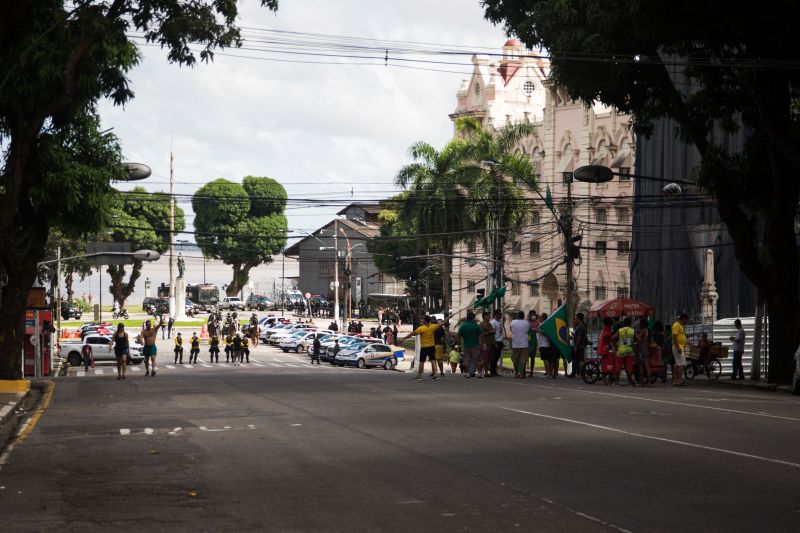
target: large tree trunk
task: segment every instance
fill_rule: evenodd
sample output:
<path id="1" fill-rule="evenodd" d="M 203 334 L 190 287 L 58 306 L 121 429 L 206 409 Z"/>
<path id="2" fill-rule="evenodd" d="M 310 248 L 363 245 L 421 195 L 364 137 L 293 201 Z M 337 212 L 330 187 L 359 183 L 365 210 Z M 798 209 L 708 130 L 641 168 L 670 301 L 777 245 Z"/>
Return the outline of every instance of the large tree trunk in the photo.
<path id="1" fill-rule="evenodd" d="M 21 359 L 24 339 L 25 327 L 24 319 L 28 292 L 36 277 L 36 260 L 20 261 L 9 261 L 5 257 L 3 261 L 8 273 L 8 285 L 4 288 L 2 306 L 0 306 L 0 380 L 15 380 L 23 378 Z"/>
<path id="2" fill-rule="evenodd" d="M 124 306 L 125 302 L 134 290 L 136 282 L 140 276 L 143 263 L 138 260 L 134 260 L 130 277 L 127 283 L 124 282 L 126 272 L 124 265 L 108 265 L 107 272 L 111 278 L 111 283 L 109 287 L 113 300 L 119 304 L 121 310 Z"/>
<path id="3" fill-rule="evenodd" d="M 70 302 L 73 300 L 74 292 L 73 285 L 74 277 L 74 273 L 72 270 L 68 270 L 65 274 L 64 280 L 65 284 L 65 288 L 67 297 L 67 301 Z"/>
<path id="4" fill-rule="evenodd" d="M 230 297 L 236 296 L 240 293 L 242 289 L 249 281 L 249 272 L 255 265 L 251 263 L 237 264 L 232 264 L 233 271 L 233 275 L 231 283 L 228 286 L 226 290 L 226 295 Z"/>

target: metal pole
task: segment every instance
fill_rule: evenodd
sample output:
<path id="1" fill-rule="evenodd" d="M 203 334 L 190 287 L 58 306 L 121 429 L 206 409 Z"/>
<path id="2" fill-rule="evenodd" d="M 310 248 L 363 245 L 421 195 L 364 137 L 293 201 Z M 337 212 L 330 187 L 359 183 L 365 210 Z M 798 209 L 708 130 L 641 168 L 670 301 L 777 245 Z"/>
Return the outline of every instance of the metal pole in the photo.
<path id="1" fill-rule="evenodd" d="M 42 377 L 41 350 L 40 333 L 41 335 L 39 316 L 39 312 L 37 309 L 34 313 L 34 332 L 33 337 L 34 343 L 34 376 L 37 380 Z M 24 367 L 23 372 L 24 374 Z"/>
<path id="2" fill-rule="evenodd" d="M 281 288 L 281 316 L 284 317 L 285 307 L 285 248 L 282 252 L 282 265 Z"/>
<path id="3" fill-rule="evenodd" d="M 99 302 L 98 321 L 102 323 L 102 291 L 103 293 L 102 284 L 102 266 L 98 266 L 99 280 Z"/>
<path id="4" fill-rule="evenodd" d="M 55 305 L 56 313 L 56 337 L 55 342 L 58 343 L 61 336 L 61 304 L 60 281 L 60 267 L 61 249 L 59 245 L 57 248 L 56 278 L 56 307 Z"/>
<path id="5" fill-rule="evenodd" d="M 170 155 L 169 195 L 170 199 L 169 244 L 169 316 L 174 318 L 176 310 L 175 307 L 175 290 L 174 267 L 174 207 L 173 184 L 173 161 L 174 159 L 171 146 Z"/>
<path id="6" fill-rule="evenodd" d="M 573 274 L 574 260 L 572 236 L 573 232 L 572 203 L 572 184 L 573 180 L 571 175 L 567 176 L 567 203 L 565 216 L 564 233 L 566 255 L 566 280 L 567 286 L 566 290 L 567 320 L 568 327 L 572 323 L 573 311 Z"/>
<path id="7" fill-rule="evenodd" d="M 339 284 L 338 261 L 338 220 L 334 220 L 334 252 L 335 256 L 334 265 L 334 320 L 340 327 L 339 332 L 343 331 L 343 324 L 339 324 L 340 315 L 339 310 Z"/>

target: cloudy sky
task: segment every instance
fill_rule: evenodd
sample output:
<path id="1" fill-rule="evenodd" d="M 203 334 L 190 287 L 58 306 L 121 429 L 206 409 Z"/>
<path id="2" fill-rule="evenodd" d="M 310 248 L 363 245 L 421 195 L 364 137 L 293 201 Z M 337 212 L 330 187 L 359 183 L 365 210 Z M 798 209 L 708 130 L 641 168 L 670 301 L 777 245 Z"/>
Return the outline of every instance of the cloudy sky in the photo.
<path id="1" fill-rule="evenodd" d="M 256 0 L 242 2 L 240 25 L 245 29 L 247 50 L 229 50 L 227 56 L 218 55 L 213 63 L 184 69 L 167 63 L 163 50 L 142 46 L 144 60 L 130 75 L 136 98 L 123 109 L 104 104 L 101 109 L 105 127 L 112 127 L 122 142 L 127 160 L 149 163 L 155 175 L 145 182 L 150 190 L 168 190 L 170 142 L 174 151 L 176 193 L 190 194 L 207 181 L 222 177 L 238 181 L 245 175 L 270 176 L 285 185 L 291 199 L 376 199 L 390 195 L 394 173 L 405 163 L 408 146 L 420 139 L 441 147 L 451 136 L 452 126 L 447 115 L 455 108 L 458 85 L 471 71 L 469 56 L 404 56 L 442 63 L 396 62 L 391 48 L 388 68 L 379 52 L 358 52 L 378 59 L 342 58 L 343 53 L 309 43 L 308 35 L 284 34 L 307 44 L 282 49 L 303 54 L 280 54 L 268 51 L 281 47 L 269 42 L 276 35 L 265 30 L 346 36 L 349 43 L 355 38 L 399 41 L 398 49 L 413 41 L 415 47 L 436 50 L 458 48 L 498 53 L 506 39 L 502 30 L 485 21 L 478 0 L 337 1 L 282 0 L 277 15 L 260 8 Z M 289 225 L 295 235 L 321 227 L 340 207 L 335 205 L 302 207 L 289 203 Z M 192 225 L 190 204 L 181 204 Z"/>

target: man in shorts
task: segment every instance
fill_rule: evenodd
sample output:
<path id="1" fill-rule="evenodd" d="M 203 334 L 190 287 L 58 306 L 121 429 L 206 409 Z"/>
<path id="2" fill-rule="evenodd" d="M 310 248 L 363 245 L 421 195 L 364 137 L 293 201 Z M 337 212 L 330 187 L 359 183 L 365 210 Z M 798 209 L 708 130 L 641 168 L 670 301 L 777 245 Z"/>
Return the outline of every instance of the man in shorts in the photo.
<path id="1" fill-rule="evenodd" d="M 414 380 L 420 381 L 423 370 L 425 361 L 430 360 L 432 367 L 432 380 L 438 380 L 436 358 L 435 339 L 434 332 L 443 326 L 447 326 L 449 322 L 449 318 L 444 320 L 441 324 L 431 324 L 431 317 L 426 315 L 422 320 L 423 324 L 404 337 L 400 342 L 401 343 L 412 336 L 419 335 L 421 344 L 420 355 L 420 364 Z"/>
<path id="2" fill-rule="evenodd" d="M 156 367 L 155 358 L 157 354 L 156 337 L 158 330 L 164 328 L 163 316 L 158 325 L 153 328 L 151 320 L 146 321 L 140 335 L 142 338 L 144 346 L 143 349 L 143 353 L 146 372 L 145 376 L 155 377 L 156 373 Z"/>
<path id="3" fill-rule="evenodd" d="M 687 339 L 685 332 L 684 326 L 688 319 L 687 313 L 681 313 L 676 321 L 672 326 L 672 342 L 674 362 L 674 366 L 673 385 L 678 386 L 685 386 L 683 375 L 683 370 L 686 364 L 685 350 Z"/>
<path id="4" fill-rule="evenodd" d="M 480 341 L 481 329 L 479 325 L 475 320 L 475 315 L 473 311 L 467 311 L 466 320 L 461 324 L 458 330 L 459 341 L 462 347 L 464 370 L 463 370 L 465 378 L 475 378 L 477 362 L 480 355 Z"/>

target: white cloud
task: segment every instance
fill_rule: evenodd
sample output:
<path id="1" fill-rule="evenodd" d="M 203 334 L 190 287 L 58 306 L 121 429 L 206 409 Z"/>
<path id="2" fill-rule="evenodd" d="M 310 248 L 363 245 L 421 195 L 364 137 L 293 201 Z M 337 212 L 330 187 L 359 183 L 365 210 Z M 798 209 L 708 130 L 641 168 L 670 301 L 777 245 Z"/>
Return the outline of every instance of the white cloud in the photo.
<path id="1" fill-rule="evenodd" d="M 405 161 L 408 147 L 420 139 L 440 146 L 449 140 L 453 128 L 447 115 L 455 108 L 455 91 L 471 68 L 469 57 L 460 56 L 461 65 L 415 65 L 462 72 L 457 74 L 397 68 L 390 52 L 390 67 L 285 63 L 218 56 L 213 63 L 189 69 L 167 64 L 163 51 L 145 46 L 143 63 L 130 74 L 136 97 L 124 110 L 104 103 L 101 107 L 105 125 L 114 127 L 129 160 L 147 162 L 156 174 L 146 184 L 151 190 L 167 190 L 170 138 L 175 151 L 176 192 L 191 194 L 203 183 L 221 177 L 237 180 L 248 174 L 271 176 L 285 185 L 291 197 L 348 198 L 353 186 L 355 199 L 387 196 L 394 174 Z M 434 49 L 446 45 L 467 45 L 500 49 L 505 39 L 503 32 L 485 21 L 478 1 L 451 0 L 436 2 L 414 0 L 391 2 L 286 0 L 277 14 L 269 14 L 254 1 L 243 2 L 241 26 L 429 43 Z M 312 229 L 323 225 L 338 210 L 336 206 L 289 210 L 290 228 Z M 261 53 L 232 49 L 231 54 L 256 56 Z M 327 58 L 294 56 L 296 60 L 331 60 Z"/>

